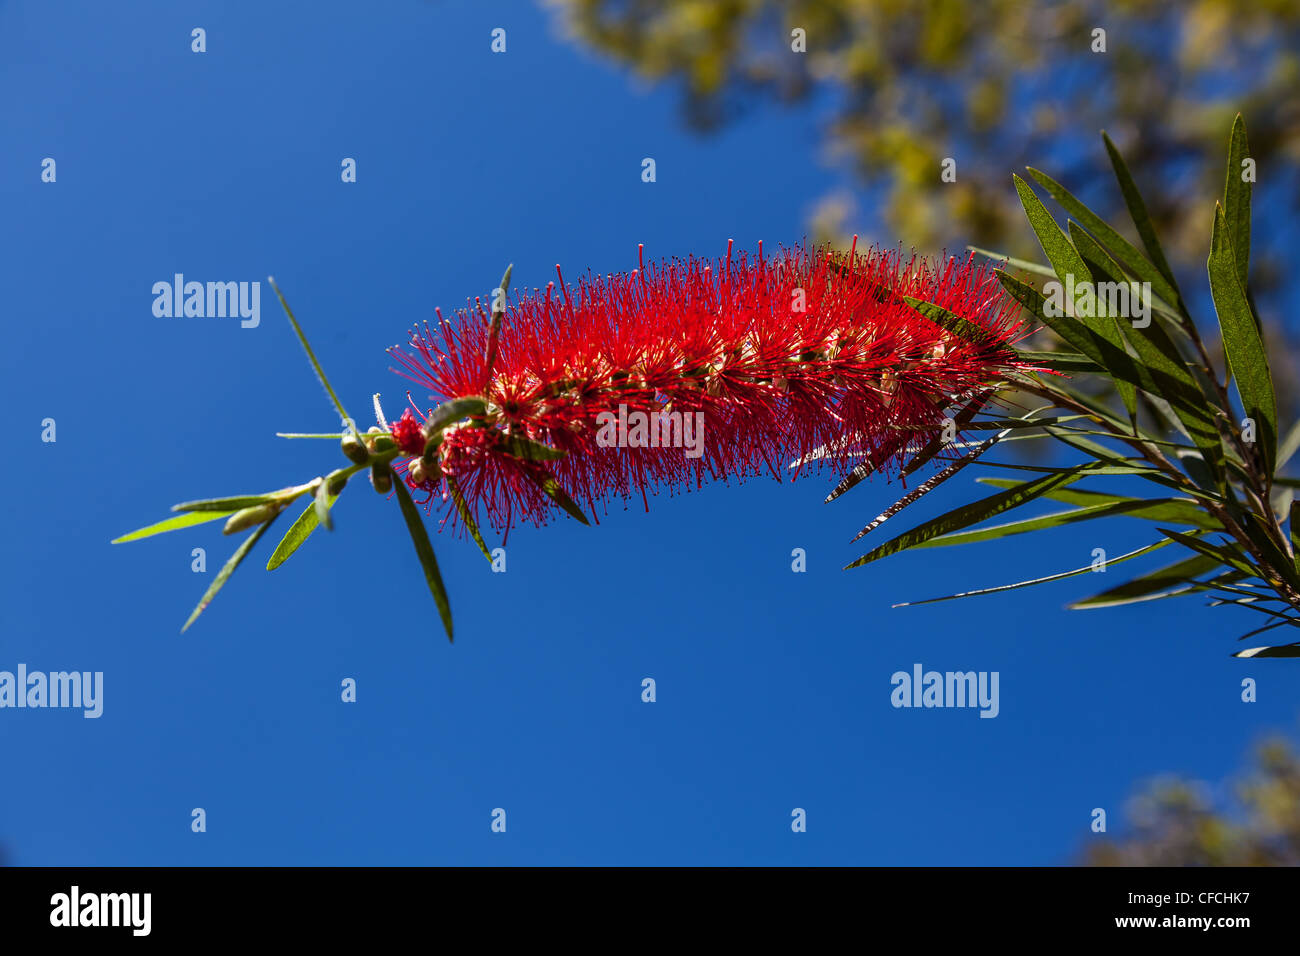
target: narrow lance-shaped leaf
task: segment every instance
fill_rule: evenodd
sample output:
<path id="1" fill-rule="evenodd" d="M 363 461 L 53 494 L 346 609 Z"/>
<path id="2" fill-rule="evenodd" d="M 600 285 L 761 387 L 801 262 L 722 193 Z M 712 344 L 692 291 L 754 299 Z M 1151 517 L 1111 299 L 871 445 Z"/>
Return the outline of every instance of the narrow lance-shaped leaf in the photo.
<path id="1" fill-rule="evenodd" d="M 1068 606 L 1072 609 L 1095 609 L 1161 599 L 1191 592 L 1195 589 L 1184 586 L 1196 576 L 1221 566 L 1215 557 L 1197 554 L 1178 562 L 1153 571 Z"/>
<path id="2" fill-rule="evenodd" d="M 1095 564 L 1090 564 L 1080 568 L 1025 581 L 923 600 L 896 604 L 895 608 L 921 605 L 969 597 L 1002 592 L 1043 584 L 1095 571 Z M 1168 545 L 1170 541 L 1166 539 L 1116 557 L 1107 560 L 1107 566 L 1115 565 Z"/>
<path id="3" fill-rule="evenodd" d="M 1240 547 L 1234 543 L 1214 544 L 1198 540 L 1190 535 L 1158 527 L 1160 532 L 1192 550 L 1217 560 L 1219 563 L 1256 577 L 1261 572 L 1251 564 Z"/>
<path id="4" fill-rule="evenodd" d="M 1207 262 L 1212 296 L 1219 321 L 1225 353 L 1248 417 L 1255 422 L 1256 444 L 1267 473 L 1271 474 L 1276 457 L 1277 427 L 1276 400 L 1267 355 L 1256 324 L 1240 282 L 1222 206 L 1216 203 L 1211 253 Z"/>
<path id="5" fill-rule="evenodd" d="M 112 540 L 112 544 L 123 543 L 143 539 L 154 535 L 192 526 L 222 518 L 234 513 L 233 509 L 219 511 L 196 511 L 184 513 L 132 532 Z"/>
<path id="6" fill-rule="evenodd" d="M 1103 132 L 1103 140 L 1126 205 L 1149 258 L 1178 296 L 1178 301 L 1170 302 L 1186 314 L 1174 275 L 1163 252 L 1145 204 L 1124 160 L 1107 133 Z"/>
<path id="7" fill-rule="evenodd" d="M 1066 211 L 1079 220 L 1081 224 L 1097 236 L 1121 264 L 1140 280 L 1150 283 L 1152 291 L 1171 306 L 1177 307 L 1179 300 L 1178 292 L 1153 264 L 1147 261 L 1138 250 L 1103 219 L 1082 203 L 1058 182 L 1043 172 L 1032 167 L 1027 170 Z"/>
<path id="8" fill-rule="evenodd" d="M 348 415 L 328 380 L 303 331 L 275 282 L 273 277 L 268 276 L 268 281 L 276 295 L 292 326 L 299 341 L 302 346 L 319 381 L 326 391 L 342 421 L 355 436 L 359 437 L 355 423 Z"/>
<path id="9" fill-rule="evenodd" d="M 269 559 L 266 567 L 268 571 L 276 569 L 288 559 L 307 539 L 320 524 L 315 499 L 313 499 L 290 527 Z M 327 505 L 331 508 L 339 496 L 329 494 Z"/>
<path id="10" fill-rule="evenodd" d="M 1079 304 L 1078 300 L 1093 281 L 1091 270 L 1029 185 L 1018 176 L 1012 176 L 1025 212 L 1044 252 L 1055 271 L 1062 287 L 1062 301 L 1073 313 Z M 1112 317 L 1078 314 L 1077 319 L 1062 316 L 1063 322 L 1078 321 L 1114 348 L 1116 355 L 1110 362 L 1102 364 L 1115 375 L 1116 388 L 1130 417 L 1136 416 L 1136 397 L 1132 374 L 1121 375 L 1114 367 L 1116 363 L 1128 358 L 1128 364 L 1133 364 L 1123 346 L 1122 336 Z M 1075 302 L 1064 301 L 1072 288 Z M 1052 329 L 1057 330 L 1059 322 Z"/>
<path id="11" fill-rule="evenodd" d="M 502 442 L 502 446 L 505 452 L 517 458 L 530 461 L 554 461 L 564 458 L 566 454 L 564 450 L 551 447 L 531 440 L 519 435 L 511 435 L 505 437 Z"/>
<path id="12" fill-rule="evenodd" d="M 1170 499 L 1130 499 L 1047 514 L 981 529 L 943 535 L 915 545 L 919 548 L 938 547 L 972 543 L 1108 517 L 1123 516 L 1217 530 L 1217 524 L 1194 505 Z"/>
<path id="13" fill-rule="evenodd" d="M 400 509 L 423 569 L 427 584 L 433 597 L 449 640 L 453 640 L 452 617 L 448 597 L 428 534 L 418 510 L 411 498 L 404 481 L 390 471 L 392 485 L 398 499 Z"/>
<path id="14" fill-rule="evenodd" d="M 561 486 L 555 478 L 541 468 L 534 470 L 530 468 L 524 470 L 524 474 L 545 494 L 558 504 L 564 511 L 584 525 L 589 525 L 589 521 L 581 509 Z"/>
<path id="15" fill-rule="evenodd" d="M 243 560 L 274 521 L 278 514 L 257 527 L 243 542 L 221 569 L 181 629 L 181 633 L 185 632 L 210 603 Z"/>
<path id="16" fill-rule="evenodd" d="M 1300 657 L 1300 642 L 1286 645 L 1249 648 L 1235 653 L 1231 656 L 1242 658 L 1295 658 Z"/>
<path id="17" fill-rule="evenodd" d="M 908 549 L 937 536 L 964 528 L 1016 507 L 1060 486 L 1075 481 L 1084 476 L 1082 465 L 1065 473 L 1047 475 L 1024 483 L 1016 488 L 1001 492 L 988 498 L 961 507 L 915 527 L 880 546 L 846 566 L 847 570 Z"/>
<path id="18" fill-rule="evenodd" d="M 981 443 L 961 458 L 911 491 L 878 515 L 858 532 L 852 540 L 858 540 L 933 490 L 965 467 L 979 458 L 1010 432 L 1007 429 Z"/>
<path id="19" fill-rule="evenodd" d="M 492 563 L 492 556 L 468 507 L 454 478 L 448 475 L 445 478 L 451 496 L 461 518 L 480 551 L 488 562 Z"/>
<path id="20" fill-rule="evenodd" d="M 432 434 L 442 429 L 447 425 L 466 417 L 483 414 L 486 409 L 486 403 L 482 398 L 472 397 L 464 397 L 447 401 L 437 407 L 430 415 L 424 426 L 425 434 Z"/>
<path id="21" fill-rule="evenodd" d="M 1238 279 L 1243 289 L 1248 288 L 1251 221 L 1251 199 L 1253 174 L 1248 178 L 1249 148 L 1243 116 L 1239 112 L 1235 118 L 1230 136 L 1223 204 L 1228 236 L 1233 250 Z"/>

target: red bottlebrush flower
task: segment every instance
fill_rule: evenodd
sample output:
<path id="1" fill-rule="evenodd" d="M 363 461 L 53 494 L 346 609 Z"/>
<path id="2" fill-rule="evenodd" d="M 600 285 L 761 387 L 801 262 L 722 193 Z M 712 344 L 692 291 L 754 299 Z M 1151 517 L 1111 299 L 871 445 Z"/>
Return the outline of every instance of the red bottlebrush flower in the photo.
<path id="1" fill-rule="evenodd" d="M 938 434 L 948 407 L 1020 365 L 1008 345 L 1020 336 L 1016 302 L 1004 294 L 991 271 L 970 259 L 933 261 L 877 250 L 845 256 L 797 247 L 770 258 L 730 255 L 724 260 L 678 259 L 625 274 L 594 276 L 513 298 L 505 314 L 489 379 L 486 363 L 491 325 L 482 306 L 411 332 L 410 350 L 390 349 L 403 375 L 431 390 L 438 401 L 477 396 L 486 400 L 486 411 L 446 430 L 440 449 L 441 476 L 414 486 L 437 494 L 446 475 L 454 479 L 473 514 L 483 507 L 493 528 L 507 530 L 517 518 L 543 524 L 556 507 L 538 485 L 549 474 L 576 500 L 589 506 L 618 497 L 702 484 L 707 479 L 743 479 L 831 448 L 835 453 L 814 462 L 844 471 L 865 455 L 880 469 L 899 463 L 911 443 Z M 951 333 L 905 304 L 903 295 L 935 303 L 983 331 L 980 342 Z M 405 452 L 419 455 L 414 438 L 409 410 L 392 432 Z M 563 451 L 560 459 L 541 461 L 518 438 Z"/>
<path id="2" fill-rule="evenodd" d="M 409 408 L 404 410 L 403 414 L 400 419 L 390 425 L 390 432 L 398 447 L 408 456 L 418 457 L 423 454 L 426 442 L 422 427 Z"/>

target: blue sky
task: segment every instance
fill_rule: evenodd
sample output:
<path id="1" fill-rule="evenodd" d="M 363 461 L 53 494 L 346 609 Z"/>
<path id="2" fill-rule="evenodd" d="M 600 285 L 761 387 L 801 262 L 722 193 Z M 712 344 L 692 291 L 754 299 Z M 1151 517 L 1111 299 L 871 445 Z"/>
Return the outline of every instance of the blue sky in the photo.
<path id="1" fill-rule="evenodd" d="M 361 419 L 375 390 L 396 407 L 405 388 L 383 352 L 414 323 L 490 290 L 511 261 L 517 286 L 545 285 L 559 261 L 569 274 L 634 268 L 637 242 L 657 257 L 799 241 L 813 205 L 840 177 L 819 162 L 819 111 L 758 111 L 711 139 L 683 131 L 673 91 L 647 88 L 565 41 L 533 5 L 404 2 L 376 5 L 0 4 L 0 81 L 7 127 L 0 174 L 8 316 L 2 365 L 12 461 L 0 480 L 9 509 L 0 551 L 0 669 L 103 671 L 104 716 L 57 710 L 0 710 L 0 843 L 15 864 L 1046 864 L 1070 861 L 1089 838 L 1090 810 L 1107 807 L 1114 825 L 1135 782 L 1166 771 L 1221 779 L 1267 729 L 1292 727 L 1300 674 L 1284 662 L 1230 660 L 1233 638 L 1256 622 L 1192 599 L 1077 614 L 1062 606 L 1123 573 L 964 602 L 891 611 L 890 604 L 1082 566 L 1097 546 L 1115 555 L 1151 541 L 1149 529 L 1121 521 L 967 548 L 918 551 L 847 573 L 852 534 L 898 494 L 880 481 L 824 506 L 829 474 L 786 485 L 766 480 L 612 509 L 596 528 L 565 521 L 511 535 L 506 575 L 493 575 L 470 542 L 435 537 L 457 620 L 457 644 L 447 645 L 394 505 L 358 484 L 338 504 L 334 535 L 319 534 L 281 570 L 264 572 L 268 540 L 188 633 L 178 628 L 235 542 L 214 524 L 115 547 L 109 539 L 166 516 L 170 503 L 304 481 L 341 461 L 332 443 L 286 442 L 275 431 L 331 431 L 336 419 L 265 285 L 258 328 L 227 319 L 156 319 L 150 287 L 180 271 L 197 280 L 279 280 L 346 405 Z M 937 670 L 999 671 L 1001 712 L 892 709 L 890 675 L 918 662 Z M 897 528 L 971 498 L 970 478 L 944 487 Z M 1245 676 L 1259 680 L 1259 703 L 1239 701 Z M 492 28 L 507 29 L 507 53 L 489 52 Z M 207 29 L 207 53 L 190 52 L 191 28 Z M 340 182 L 342 158 L 357 159 L 358 182 Z M 194 547 L 207 548 L 207 575 L 190 570 Z M 40 182 L 42 158 L 57 160 L 57 182 Z M 794 547 L 808 552 L 808 573 L 791 573 Z M 791 809 L 807 810 L 807 833 L 791 832 Z M 341 680 L 357 680 L 357 703 L 340 701 Z M 207 833 L 190 832 L 193 808 L 207 811 Z M 640 181 L 645 156 L 657 160 L 657 183 Z M 656 679 L 657 702 L 641 702 L 642 678 Z M 57 420 L 57 442 L 39 440 L 44 418 Z M 507 810 L 507 832 L 490 832 L 496 807 Z"/>

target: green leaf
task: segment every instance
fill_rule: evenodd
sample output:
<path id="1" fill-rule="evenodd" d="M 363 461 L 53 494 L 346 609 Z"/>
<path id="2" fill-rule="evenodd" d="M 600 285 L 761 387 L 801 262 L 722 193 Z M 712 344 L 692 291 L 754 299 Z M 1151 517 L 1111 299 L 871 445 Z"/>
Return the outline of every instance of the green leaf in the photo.
<path id="1" fill-rule="evenodd" d="M 977 247 L 967 245 L 967 249 L 977 254 L 1002 263 L 1009 268 L 1049 278 L 1055 278 L 1055 273 L 1050 267 L 1023 259 L 1014 258 Z"/>
<path id="2" fill-rule="evenodd" d="M 398 499 L 400 509 L 423 569 L 427 584 L 433 597 L 449 640 L 453 640 L 452 617 L 448 597 L 428 534 L 418 510 L 412 500 L 404 482 L 398 476 L 392 475 L 392 485 Z"/>
<path id="3" fill-rule="evenodd" d="M 1289 537 L 1293 554 L 1293 565 L 1300 573 L 1300 529 L 1297 525 L 1297 520 L 1300 516 L 1300 504 L 1292 500 L 1289 512 Z"/>
<path id="4" fill-rule="evenodd" d="M 1198 540 L 1190 535 L 1161 528 L 1157 528 L 1160 532 L 1192 550 L 1217 560 L 1221 564 L 1242 571 L 1251 576 L 1260 577 L 1260 571 L 1252 565 L 1242 549 L 1234 543 L 1227 543 L 1217 545 Z"/>
<path id="5" fill-rule="evenodd" d="M 1293 658 L 1300 657 L 1300 642 L 1287 645 L 1258 647 L 1246 649 L 1235 653 L 1231 656 L 1241 658 Z"/>
<path id="6" fill-rule="evenodd" d="M 1178 306 L 1179 294 L 1167 279 L 1129 242 L 1103 219 L 1082 203 L 1060 184 L 1045 173 L 1031 167 L 1027 172 L 1042 185 L 1056 201 L 1085 227 L 1098 237 L 1126 269 L 1141 280 L 1150 283 L 1153 293 L 1172 306 Z"/>
<path id="7" fill-rule="evenodd" d="M 318 523 L 322 525 L 329 531 L 333 531 L 333 524 L 330 512 L 330 505 L 337 496 L 329 495 L 327 482 L 322 480 L 317 487 L 314 497 L 313 506 L 317 517 Z"/>
<path id="8" fill-rule="evenodd" d="M 1018 589 L 1064 579 L 1093 571 L 1094 565 L 1090 564 L 1080 568 L 1020 582 L 929 599 L 892 605 L 896 608 L 927 604 Z M 1106 567 L 1146 554 L 1171 543 L 1166 539 L 1125 554 L 1107 560 Z"/>
<path id="9" fill-rule="evenodd" d="M 942 451 L 946 444 L 941 433 L 931 438 L 901 469 L 899 479 L 906 478 Z M 976 396 L 952 418 L 955 430 L 959 431 L 969 424 L 974 417 L 984 406 L 990 393 L 986 391 Z"/>
<path id="10" fill-rule="evenodd" d="M 982 500 L 963 506 L 915 527 L 883 544 L 845 567 L 845 571 L 916 546 L 940 535 L 965 528 L 1023 504 L 1059 487 L 1083 477 L 1084 465 L 1064 473 L 1048 475 L 1022 483 L 1015 488 L 1006 490 Z"/>
<path id="11" fill-rule="evenodd" d="M 510 435 L 503 438 L 501 443 L 504 451 L 514 457 L 529 461 L 554 461 L 566 457 L 566 451 L 548 446 L 517 435 Z"/>
<path id="12" fill-rule="evenodd" d="M 265 532 L 275 521 L 278 514 L 255 529 L 243 542 L 221 569 L 181 629 L 181 633 L 185 632 L 209 604 Z"/>
<path id="13" fill-rule="evenodd" d="M 1199 554 L 1153 571 L 1097 594 L 1069 605 L 1069 609 L 1092 609 L 1110 607 L 1161 599 L 1191 592 L 1196 589 L 1183 587 L 1197 575 L 1220 567 L 1220 562 L 1215 558 Z"/>
<path id="14" fill-rule="evenodd" d="M 823 501 L 829 503 L 850 490 L 879 468 L 881 462 L 890 458 L 906 446 L 910 439 L 908 434 L 900 432 L 879 447 L 842 478 Z M 824 457 L 818 453 L 828 450 L 830 446 L 823 446 L 815 452 L 796 462 L 792 467 L 800 466 L 810 460 L 814 460 L 814 456 Z"/>
<path id="15" fill-rule="evenodd" d="M 306 540 L 318 526 L 319 520 L 316 502 L 314 499 L 303 511 L 288 530 L 275 549 L 266 566 L 267 571 L 276 569 L 288 559 Z M 327 503 L 331 508 L 339 496 L 329 495 Z"/>
<path id="16" fill-rule="evenodd" d="M 455 479 L 448 475 L 443 475 L 450 493 L 460 516 L 471 536 L 490 565 L 493 559 L 480 532 L 472 513 L 466 503 Z"/>
<path id="17" fill-rule="evenodd" d="M 227 513 L 286 499 L 291 500 L 309 487 L 305 485 L 300 488 L 265 494 L 198 500 L 180 503 L 172 506 L 171 511 L 188 512 L 202 512 L 221 511 Z M 297 492 L 291 496 L 286 493 L 289 491 Z"/>
<path id="18" fill-rule="evenodd" d="M 1297 421 L 1286 434 L 1279 447 L 1276 469 L 1280 471 L 1290 460 L 1300 448 L 1300 421 Z"/>
<path id="19" fill-rule="evenodd" d="M 447 425 L 464 418 L 471 416 L 484 414 L 486 410 L 486 403 L 484 399 L 476 397 L 464 397 L 450 400 L 439 405 L 431 414 L 425 424 L 424 429 L 427 435 L 442 430 Z"/>
<path id="20" fill-rule="evenodd" d="M 980 529 L 936 537 L 914 546 L 919 548 L 947 546 L 972 543 L 1112 516 L 1124 516 L 1217 530 L 1219 525 L 1193 505 L 1173 499 L 1158 499 L 1148 500 L 1131 498 L 1066 511 L 1062 511 Z"/>
<path id="21" fill-rule="evenodd" d="M 1211 253 L 1208 262 L 1211 292 L 1219 320 L 1225 354 L 1247 414 L 1256 424 L 1256 445 L 1267 473 L 1271 475 L 1276 457 L 1277 427 L 1276 400 L 1267 357 L 1259 331 L 1239 280 L 1223 207 L 1216 204 Z"/>
<path id="22" fill-rule="evenodd" d="M 268 281 L 280 302 L 318 378 L 338 412 L 342 423 L 346 424 L 355 436 L 358 432 L 355 423 L 346 412 L 339 399 L 329 382 L 304 333 L 272 277 L 268 276 Z"/>
<path id="23" fill-rule="evenodd" d="M 1016 361 L 1015 350 L 995 338 L 991 331 L 967 319 L 960 317 L 934 303 L 903 295 L 899 297 L 921 315 L 957 336 L 1009 363 Z"/>
<path id="24" fill-rule="evenodd" d="M 192 526 L 222 518 L 234 513 L 233 509 L 222 511 L 196 511 L 182 514 L 132 532 L 112 540 L 112 544 L 123 543 L 143 539 L 157 534 Z"/>
<path id="25" fill-rule="evenodd" d="M 523 471 L 535 485 L 571 516 L 585 525 L 589 525 L 589 521 L 581 509 L 561 486 L 555 478 L 540 468 L 536 471 L 529 468 Z"/>
<path id="26" fill-rule="evenodd" d="M 1029 185 L 1018 176 L 1012 176 L 1026 214 L 1044 252 L 1055 271 L 1064 291 L 1074 288 L 1076 301 L 1066 305 L 1075 306 L 1080 293 L 1093 279 L 1091 270 Z M 1122 335 L 1113 317 L 1103 316 L 1053 317 L 1057 320 L 1053 325 L 1043 309 L 1043 318 L 1061 335 L 1060 327 L 1073 322 L 1080 323 L 1114 348 L 1115 354 L 1109 363 L 1100 363 L 1114 375 L 1116 388 L 1131 419 L 1136 417 L 1136 403 L 1133 373 L 1121 374 L 1115 367 L 1116 363 L 1133 364 L 1123 346 Z"/>
<path id="27" fill-rule="evenodd" d="M 1104 371 L 1101 367 L 1087 357 L 1078 353 L 1056 352 L 1028 351 L 1023 350 L 1019 352 L 1020 360 L 1034 366 L 1041 367 L 1060 372 L 1079 372 L 1100 373 Z"/>
<path id="28" fill-rule="evenodd" d="M 1076 320 L 1046 314 L 1042 293 L 998 269 L 995 274 L 1009 293 L 1071 345 L 1104 369 L 1115 379 L 1130 382 L 1150 394 L 1164 397 L 1177 408 L 1183 421 L 1197 423 L 1189 426 L 1193 439 L 1210 468 L 1212 481 L 1207 490 L 1219 491 L 1222 478 L 1222 443 L 1218 430 L 1204 420 L 1205 411 L 1200 401 L 1193 401 L 1177 383 L 1160 370 L 1150 370 L 1134 361 L 1130 355 Z M 1078 394 L 1063 383 L 1052 383 L 1050 387 L 1077 398 Z"/>
<path id="29" fill-rule="evenodd" d="M 1144 202 L 1123 158 L 1107 134 L 1103 131 L 1103 139 L 1126 205 L 1150 260 L 1172 289 L 1176 298 L 1168 301 L 1186 315 L 1185 308 L 1172 271 L 1165 257 Z"/>
<path id="30" fill-rule="evenodd" d="M 1248 288 L 1251 222 L 1251 205 L 1252 183 L 1243 179 L 1243 162 L 1249 158 L 1249 148 L 1243 116 L 1239 112 L 1235 118 L 1230 136 L 1223 204 L 1228 238 L 1234 255 L 1238 281 L 1243 289 Z"/>
<path id="31" fill-rule="evenodd" d="M 1008 429 L 987 439 L 965 455 L 940 472 L 931 477 L 894 503 L 860 530 L 852 540 L 858 540 L 924 496 L 950 478 L 967 465 L 975 461 L 1009 433 Z"/>

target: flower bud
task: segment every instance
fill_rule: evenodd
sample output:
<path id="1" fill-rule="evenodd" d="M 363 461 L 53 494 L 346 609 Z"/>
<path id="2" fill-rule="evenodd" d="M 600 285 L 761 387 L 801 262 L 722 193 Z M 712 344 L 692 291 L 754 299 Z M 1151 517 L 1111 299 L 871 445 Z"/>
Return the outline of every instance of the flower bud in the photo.
<path id="1" fill-rule="evenodd" d="M 392 489 L 392 481 L 391 472 L 387 465 L 381 465 L 377 464 L 371 466 L 371 483 L 378 494 L 388 494 Z"/>
<path id="2" fill-rule="evenodd" d="M 413 459 L 408 466 L 408 472 L 412 481 L 416 484 L 423 485 L 426 480 L 426 474 L 424 466 L 421 459 Z"/>
<path id="3" fill-rule="evenodd" d="M 256 525 L 262 524 L 277 515 L 283 508 L 283 504 L 272 502 L 242 509 L 231 515 L 224 527 L 223 533 L 229 535 Z"/>
<path id="4" fill-rule="evenodd" d="M 356 464 L 365 464 L 369 459 L 369 455 L 365 446 L 352 432 L 348 432 L 342 439 L 341 448 L 345 456 Z"/>

